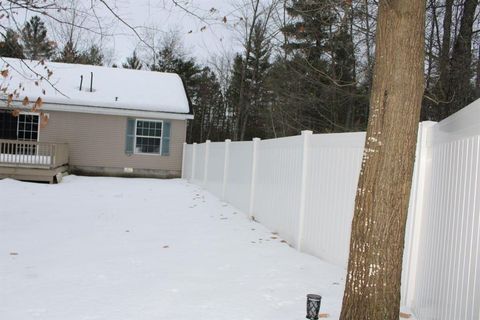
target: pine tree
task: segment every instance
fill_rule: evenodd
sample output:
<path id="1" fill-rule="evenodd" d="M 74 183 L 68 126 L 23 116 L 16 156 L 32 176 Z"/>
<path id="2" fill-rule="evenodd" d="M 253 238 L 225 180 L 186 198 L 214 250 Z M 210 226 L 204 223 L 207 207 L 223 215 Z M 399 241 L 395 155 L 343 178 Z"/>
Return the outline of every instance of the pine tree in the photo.
<path id="1" fill-rule="evenodd" d="M 16 32 L 11 29 L 7 29 L 3 37 L 3 41 L 0 42 L 0 57 L 6 57 L 17 58 L 21 59 L 25 58 L 22 45 L 19 42 L 19 36 Z"/>
<path id="2" fill-rule="evenodd" d="M 262 21 L 258 21 L 254 28 L 252 39 L 252 49 L 246 63 L 246 75 L 245 80 L 247 84 L 246 92 L 248 92 L 248 96 L 245 105 L 240 123 L 240 140 L 249 140 L 255 137 L 264 137 L 268 134 L 265 132 L 264 119 L 267 112 L 267 106 L 269 102 L 268 92 L 265 83 L 269 70 L 271 66 L 270 61 L 270 57 L 271 47 L 265 36 L 265 30 Z"/>
<path id="3" fill-rule="evenodd" d="M 104 56 L 101 50 L 98 46 L 94 45 L 93 45 L 88 48 L 88 49 L 84 51 L 80 54 L 79 61 L 78 63 L 90 65 L 99 65 L 99 66 L 103 65 L 103 62 Z"/>
<path id="4" fill-rule="evenodd" d="M 126 63 L 124 63 L 122 64 L 123 68 L 128 69 L 133 69 L 138 70 L 142 69 L 143 66 L 136 53 L 134 50 L 132 56 L 127 58 Z"/>
<path id="5" fill-rule="evenodd" d="M 325 59 L 328 51 L 330 35 L 330 29 L 336 20 L 334 9 L 328 1 L 322 0 L 295 0 L 286 10 L 290 17 L 294 18 L 294 22 L 286 25 L 282 30 L 285 36 L 289 39 L 283 48 L 288 52 L 301 52 L 308 61 L 312 63 Z"/>
<path id="6" fill-rule="evenodd" d="M 65 45 L 63 49 L 60 53 L 59 56 L 54 59 L 54 61 L 58 62 L 69 63 L 79 63 L 80 58 L 80 54 L 76 49 L 74 44 L 72 41 L 68 41 Z"/>
<path id="7" fill-rule="evenodd" d="M 166 46 L 158 52 L 155 65 L 151 65 L 150 69 L 154 71 L 176 73 L 180 75 L 184 82 L 189 92 L 195 93 L 195 90 L 192 90 L 198 85 L 199 79 L 199 75 L 202 70 L 196 63 L 194 59 L 190 58 L 183 58 L 180 54 L 176 54 L 172 48 Z M 196 98 L 193 95 L 192 99 Z"/>
<path id="8" fill-rule="evenodd" d="M 24 45 L 24 52 L 26 57 L 33 60 L 37 60 L 48 59 L 53 55 L 55 50 L 55 46 L 54 42 L 50 41 L 47 36 L 47 30 L 44 23 L 38 16 L 34 16 L 26 23 L 22 31 L 22 38 Z"/>
<path id="9" fill-rule="evenodd" d="M 219 141 L 226 138 L 225 125 L 226 117 L 226 113 L 224 109 L 223 97 L 221 92 L 220 85 L 216 76 L 208 67 L 204 67 L 198 75 L 198 82 L 194 89 L 194 96 L 195 98 L 193 102 L 194 120 L 189 122 L 189 126 L 188 130 L 190 138 L 193 141 L 202 142 L 208 139 Z"/>
<path id="10" fill-rule="evenodd" d="M 332 132 L 358 130 L 364 129 L 366 122 L 366 115 L 368 108 L 364 90 L 357 86 L 356 75 L 355 47 L 353 42 L 352 27 L 353 23 L 351 3 L 341 3 L 322 0 L 295 0 L 286 9 L 293 21 L 281 29 L 286 39 L 283 47 L 286 53 L 284 61 L 288 66 L 285 71 L 295 74 L 294 80 L 286 78 L 287 82 L 294 81 L 301 84 L 297 86 L 294 82 L 290 84 L 292 91 L 288 91 L 291 96 L 284 97 L 284 92 L 278 91 L 279 99 L 293 104 L 289 107 L 284 105 L 284 110 L 291 109 L 297 110 L 292 116 L 296 119 L 298 130 L 309 129 L 318 132 Z M 276 76 L 284 77 L 277 72 L 282 68 L 277 68 Z"/>

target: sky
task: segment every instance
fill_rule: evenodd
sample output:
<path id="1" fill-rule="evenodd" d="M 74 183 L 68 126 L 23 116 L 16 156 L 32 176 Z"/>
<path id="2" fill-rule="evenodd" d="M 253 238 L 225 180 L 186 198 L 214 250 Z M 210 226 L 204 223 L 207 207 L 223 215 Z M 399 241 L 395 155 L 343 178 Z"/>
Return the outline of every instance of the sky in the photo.
<path id="1" fill-rule="evenodd" d="M 175 34 L 179 37 L 186 53 L 194 57 L 201 62 L 205 62 L 213 56 L 231 53 L 240 50 L 239 34 L 237 30 L 238 21 L 235 17 L 240 14 L 242 9 L 227 1 L 197 0 L 179 0 L 178 4 L 183 7 L 175 5 L 174 0 L 106 0 L 109 8 L 99 1 L 94 1 L 95 5 L 91 8 L 91 0 L 78 0 L 79 4 L 88 16 L 82 24 L 96 32 L 83 31 L 81 35 L 83 43 L 94 42 L 99 43 L 106 52 L 107 62 L 119 64 L 125 61 L 126 57 L 131 55 L 133 50 L 146 51 L 150 47 L 158 45 L 160 39 Z M 103 36 L 98 36 L 101 27 Z M 53 29 L 58 28 L 52 22 Z M 57 37 L 59 32 L 53 31 Z M 61 43 L 61 38 L 56 40 Z"/>

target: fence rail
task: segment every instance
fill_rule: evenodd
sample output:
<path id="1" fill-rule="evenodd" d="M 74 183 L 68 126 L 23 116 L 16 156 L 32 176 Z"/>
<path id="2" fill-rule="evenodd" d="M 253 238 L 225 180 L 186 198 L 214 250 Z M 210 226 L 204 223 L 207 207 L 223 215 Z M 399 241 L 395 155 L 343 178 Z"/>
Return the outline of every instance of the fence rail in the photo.
<path id="1" fill-rule="evenodd" d="M 68 163 L 68 144 L 50 143 L 28 141 L 8 140 L 2 140 L 0 142 L 0 166 L 17 167 L 42 168 L 53 169 Z"/>
<path id="2" fill-rule="evenodd" d="M 183 178 L 204 187 L 223 200 L 229 202 L 273 231 L 277 232 L 289 243 L 298 249 L 345 268 L 349 249 L 350 230 L 356 190 L 363 152 L 365 133 L 319 134 L 304 131 L 301 136 L 267 140 L 254 139 L 250 142 L 207 142 L 203 144 L 184 145 Z M 402 303 L 413 310 L 418 319 L 480 320 L 480 100 L 476 102 L 440 123 L 425 122 L 420 124 L 417 152 L 406 233 L 402 281 Z"/>

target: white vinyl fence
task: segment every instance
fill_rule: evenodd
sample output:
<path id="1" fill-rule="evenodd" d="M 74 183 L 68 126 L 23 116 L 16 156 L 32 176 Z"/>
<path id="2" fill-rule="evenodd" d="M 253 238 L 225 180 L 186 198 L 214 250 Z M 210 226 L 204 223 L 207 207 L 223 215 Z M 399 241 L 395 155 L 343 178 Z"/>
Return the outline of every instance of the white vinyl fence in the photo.
<path id="1" fill-rule="evenodd" d="M 279 235 L 298 250 L 314 255 L 339 266 L 346 267 L 355 195 L 366 133 L 318 134 L 305 131 L 299 136 L 268 140 L 255 139 L 250 142 L 209 142 L 202 144 L 184 145 L 183 178 L 201 186 L 238 208 Z M 419 320 L 430 319 L 480 320 L 480 101 L 477 101 L 440 123 L 426 122 L 420 124 L 415 167 L 406 237 L 402 286 L 402 303 L 413 310 Z"/>

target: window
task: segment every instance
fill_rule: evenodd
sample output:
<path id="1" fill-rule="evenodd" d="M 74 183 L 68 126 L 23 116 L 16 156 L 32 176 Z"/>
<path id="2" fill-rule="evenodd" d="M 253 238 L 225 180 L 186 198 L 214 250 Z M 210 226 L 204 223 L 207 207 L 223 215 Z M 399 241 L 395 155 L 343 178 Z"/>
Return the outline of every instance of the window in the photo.
<path id="1" fill-rule="evenodd" d="M 18 122 L 17 139 L 24 141 L 38 141 L 39 116 L 35 114 L 20 114 L 18 117 Z"/>
<path id="2" fill-rule="evenodd" d="M 16 140 L 18 132 L 17 133 L 18 127 L 18 117 L 14 117 L 11 113 L 11 111 L 4 110 L 0 110 L 0 139 Z"/>
<path id="3" fill-rule="evenodd" d="M 162 136 L 163 121 L 147 120 L 142 120 L 136 119 L 135 140 L 135 153 L 161 154 Z"/>

